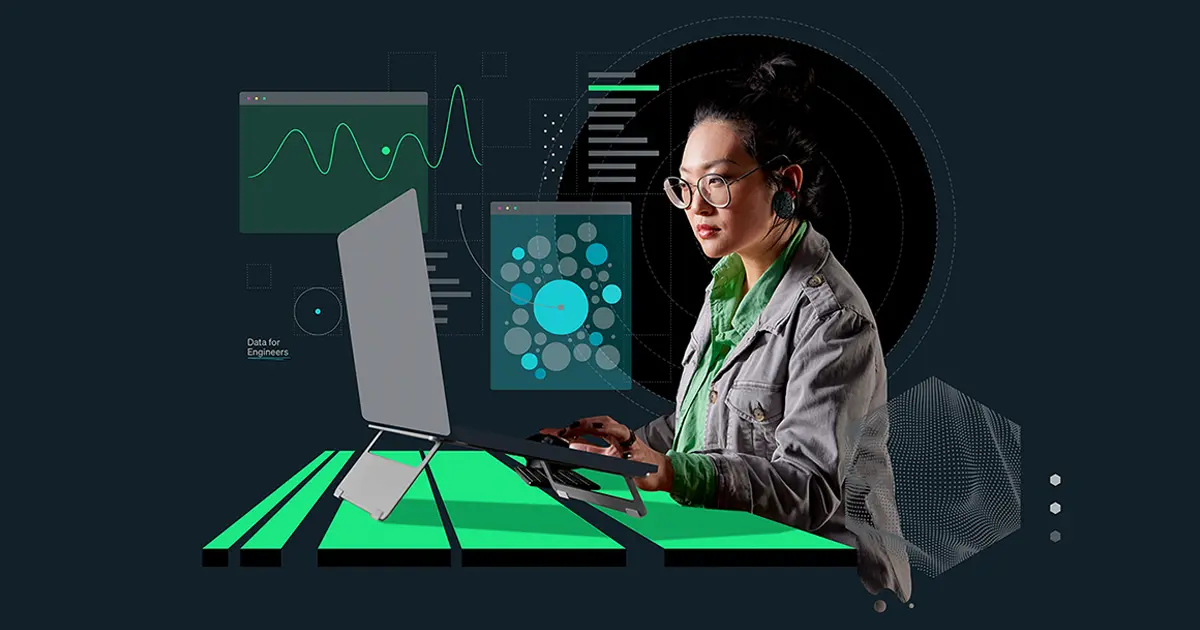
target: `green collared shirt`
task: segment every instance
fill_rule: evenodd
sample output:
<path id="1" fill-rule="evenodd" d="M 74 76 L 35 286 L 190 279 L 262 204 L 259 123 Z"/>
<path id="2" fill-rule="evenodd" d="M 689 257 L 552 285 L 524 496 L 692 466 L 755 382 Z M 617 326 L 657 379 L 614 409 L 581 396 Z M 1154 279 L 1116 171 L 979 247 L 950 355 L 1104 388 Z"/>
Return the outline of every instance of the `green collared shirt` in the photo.
<path id="1" fill-rule="evenodd" d="M 704 355 L 698 365 L 683 399 L 673 445 L 668 453 L 674 470 L 672 497 L 682 505 L 708 505 L 714 496 L 716 487 L 716 471 L 710 459 L 694 452 L 702 448 L 708 411 L 708 396 L 699 394 L 710 390 L 714 376 L 722 366 L 729 353 L 742 339 L 771 299 L 808 227 L 806 222 L 801 224 L 785 248 L 762 276 L 743 297 L 743 288 L 746 278 L 745 270 L 741 257 L 736 253 L 725 256 L 712 269 L 713 283 L 709 298 L 712 323 L 712 333 Z"/>

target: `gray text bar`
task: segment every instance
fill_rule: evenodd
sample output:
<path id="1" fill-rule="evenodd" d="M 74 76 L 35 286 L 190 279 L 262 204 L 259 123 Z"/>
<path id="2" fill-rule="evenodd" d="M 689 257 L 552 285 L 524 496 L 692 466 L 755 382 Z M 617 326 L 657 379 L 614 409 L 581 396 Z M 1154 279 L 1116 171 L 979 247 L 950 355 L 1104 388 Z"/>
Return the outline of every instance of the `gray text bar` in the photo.
<path id="1" fill-rule="evenodd" d="M 632 111 L 588 111 L 588 117 L 633 117 L 636 113 Z"/>
<path id="2" fill-rule="evenodd" d="M 589 98 L 587 103 L 594 105 L 600 104 L 621 105 L 632 105 L 636 104 L 636 99 L 632 98 Z"/>
<path id="3" fill-rule="evenodd" d="M 593 150 L 588 152 L 588 157 L 654 157 L 660 155 L 657 150 L 638 151 L 624 150 Z"/>
<path id="4" fill-rule="evenodd" d="M 468 298 L 472 295 L 470 291 L 435 291 L 430 293 L 432 298 Z"/>
<path id="5" fill-rule="evenodd" d="M 438 324 L 447 324 L 448 322 L 448 318 L 440 317 L 435 317 L 434 320 L 435 325 Z"/>
<path id="6" fill-rule="evenodd" d="M 636 177 L 616 177 L 594 176 L 590 176 L 587 181 L 594 183 L 632 183 L 636 182 Z"/>
<path id="7" fill-rule="evenodd" d="M 445 252 L 425 252 L 425 259 L 444 259 L 448 257 L 448 254 Z"/>
<path id="8" fill-rule="evenodd" d="M 456 278 L 429 278 L 429 285 L 458 285 L 460 280 Z"/>
<path id="9" fill-rule="evenodd" d="M 442 304 L 432 304 L 432 311 L 437 312 L 448 311 L 448 305 Z"/>
<path id="10" fill-rule="evenodd" d="M 635 72 L 605 72 L 602 71 L 598 72 L 588 72 L 588 78 L 605 79 L 630 78 L 636 78 Z"/>
<path id="11" fill-rule="evenodd" d="M 589 164 L 589 169 L 596 170 L 634 170 L 637 165 L 629 163 L 596 163 L 594 164 Z"/>

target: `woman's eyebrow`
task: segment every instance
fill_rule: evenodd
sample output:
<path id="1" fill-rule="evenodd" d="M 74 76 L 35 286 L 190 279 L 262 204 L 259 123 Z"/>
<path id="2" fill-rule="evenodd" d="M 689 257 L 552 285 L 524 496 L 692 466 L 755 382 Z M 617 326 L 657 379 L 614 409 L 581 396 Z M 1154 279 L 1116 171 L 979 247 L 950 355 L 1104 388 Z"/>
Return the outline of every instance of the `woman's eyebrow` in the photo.
<path id="1" fill-rule="evenodd" d="M 735 165 L 739 164 L 735 160 L 728 158 L 722 158 L 714 160 L 699 165 L 697 170 L 705 173 L 710 172 L 713 167 L 723 164 L 731 164 Z M 689 173 L 693 171 L 685 167 L 680 167 L 680 173 Z"/>

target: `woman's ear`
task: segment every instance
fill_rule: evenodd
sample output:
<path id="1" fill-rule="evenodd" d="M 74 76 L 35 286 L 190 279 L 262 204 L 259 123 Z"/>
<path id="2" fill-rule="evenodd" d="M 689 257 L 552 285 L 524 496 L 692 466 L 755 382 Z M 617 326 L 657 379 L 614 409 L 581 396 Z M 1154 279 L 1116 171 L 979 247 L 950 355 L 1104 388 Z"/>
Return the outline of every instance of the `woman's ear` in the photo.
<path id="1" fill-rule="evenodd" d="M 803 182 L 804 176 L 803 170 L 799 165 L 793 164 L 786 167 L 781 173 L 785 180 L 785 186 L 791 194 L 797 194 Z"/>

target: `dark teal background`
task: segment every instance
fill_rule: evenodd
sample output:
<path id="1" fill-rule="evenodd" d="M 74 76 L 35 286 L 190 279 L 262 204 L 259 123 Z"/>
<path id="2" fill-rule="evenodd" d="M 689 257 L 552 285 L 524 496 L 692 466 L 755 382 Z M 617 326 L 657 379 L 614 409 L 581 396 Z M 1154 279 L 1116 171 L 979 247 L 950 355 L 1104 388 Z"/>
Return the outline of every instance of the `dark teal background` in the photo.
<path id="1" fill-rule="evenodd" d="M 396 626 L 485 628 L 511 624 L 599 627 L 976 627 L 1113 623 L 1151 625 L 1188 608 L 1187 505 L 1193 410 L 1194 353 L 1190 314 L 1195 225 L 1193 178 L 1194 14 L 1162 3 L 789 3 L 731 7 L 728 3 L 606 4 L 338 6 L 171 6 L 173 15 L 107 6 L 36 15 L 25 5 L 7 8 L 10 104 L 27 111 L 10 119 L 10 143 L 23 151 L 7 172 L 10 272 L 6 443 L 9 447 L 9 566 L 15 577 L 8 614 L 37 624 L 113 622 L 129 627 Z M 458 76 L 491 86 L 465 94 L 485 97 L 485 145 L 525 144 L 525 117 L 494 115 L 491 104 L 564 93 L 572 85 L 572 51 L 628 49 L 666 29 L 735 11 L 788 17 L 853 42 L 899 78 L 935 128 L 953 177 L 958 216 L 955 268 L 938 317 L 892 387 L 896 393 L 932 374 L 1023 426 L 1023 529 L 935 580 L 916 579 L 912 610 L 890 602 L 880 615 L 852 572 L 832 570 L 345 570 L 203 570 L 198 549 L 315 451 L 365 446 L 369 437 L 357 416 L 348 350 L 286 341 L 305 361 L 251 362 L 241 357 L 247 334 L 290 334 L 276 319 L 289 308 L 292 282 L 337 283 L 321 276 L 337 256 L 328 241 L 305 236 L 243 248 L 238 231 L 236 94 L 241 90 L 362 90 L 388 87 L 387 50 L 438 50 L 437 98 L 445 99 Z M 462 416 L 512 432 L 589 410 L 643 419 L 648 412 L 549 392 L 528 414 L 503 415 L 496 400 L 471 400 L 488 376 L 476 339 L 456 336 L 443 346 L 463 380 L 448 393 Z M 279 304 L 247 305 L 244 264 L 283 261 L 292 277 Z M 455 180 L 439 174 L 436 190 L 524 192 L 522 180 L 483 181 L 467 167 Z M 508 51 L 508 80 L 482 79 L 480 51 Z M 442 239 L 459 238 L 452 205 L 439 209 Z M 468 240 L 483 235 L 481 215 L 463 213 Z M 470 160 L 459 145 L 446 159 Z"/>

